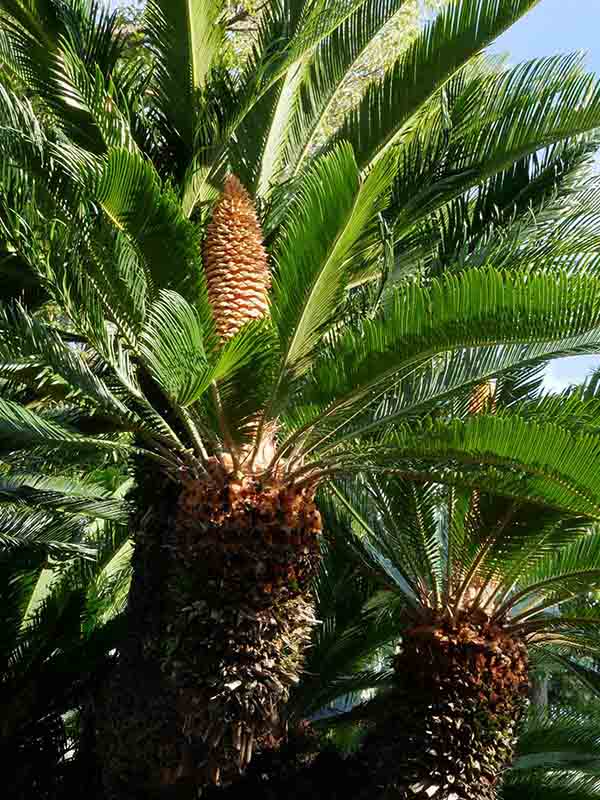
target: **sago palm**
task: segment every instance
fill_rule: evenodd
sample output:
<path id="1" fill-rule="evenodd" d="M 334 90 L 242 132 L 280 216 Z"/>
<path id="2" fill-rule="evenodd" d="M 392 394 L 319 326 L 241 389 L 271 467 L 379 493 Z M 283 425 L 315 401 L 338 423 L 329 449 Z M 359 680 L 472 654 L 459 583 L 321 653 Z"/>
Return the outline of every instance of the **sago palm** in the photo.
<path id="1" fill-rule="evenodd" d="M 118 667 L 95 698 L 97 751 L 108 796 L 127 797 L 164 787 L 227 780 L 248 763 L 256 744 L 281 731 L 280 712 L 298 676 L 313 620 L 309 584 L 320 562 L 321 522 L 314 491 L 328 481 L 363 470 L 398 470 L 415 479 L 457 480 L 455 462 L 469 463 L 471 480 L 489 480 L 490 464 L 519 497 L 595 516 L 599 513 L 600 480 L 579 465 L 596 459 L 600 440 L 594 430 L 576 437 L 572 418 L 520 414 L 472 418 L 448 409 L 449 396 L 463 410 L 474 386 L 521 363 L 539 363 L 560 353 L 595 352 L 600 344 L 600 281 L 595 274 L 597 195 L 594 184 L 574 186 L 595 144 L 588 136 L 600 123 L 600 88 L 574 58 L 550 59 L 509 70 L 476 54 L 535 3 L 522 0 L 450 2 L 398 57 L 331 138 L 323 140 L 323 123 L 338 91 L 369 43 L 402 8 L 403 2 L 285 2 L 268 4 L 260 14 L 255 45 L 243 67 L 232 72 L 224 61 L 227 22 L 220 2 L 149 2 L 144 16 L 153 69 L 121 62 L 115 25 L 91 3 L 3 2 L 0 50 L 14 86 L 0 87 L 0 141 L 3 147 L 1 220 L 8 251 L 17 255 L 59 314 L 36 316 L 14 302 L 3 307 L 0 323 L 1 374 L 19 387 L 19 400 L 0 400 L 0 439 L 7 463 L 23 461 L 23 450 L 71 465 L 99 450 L 128 460 L 134 477 L 129 528 L 136 543 L 128 608 L 129 635 L 120 648 Z M 35 398 L 40 379 L 53 403 L 39 406 Z"/>
<path id="2" fill-rule="evenodd" d="M 512 499 L 501 499 L 464 489 L 441 490 L 439 486 L 419 487 L 400 478 L 371 478 L 361 480 L 360 493 L 339 491 L 339 499 L 351 516 L 361 557 L 380 578 L 380 588 L 363 607 L 364 627 L 361 636 L 377 643 L 377 631 L 388 632 L 395 619 L 397 648 L 391 671 L 380 676 L 392 686 L 366 706 L 375 727 L 367 734 L 357 760 L 375 779 L 364 788 L 364 797 L 377 796 L 376 785 L 385 797 L 488 798 L 497 798 L 504 771 L 512 763 L 517 726 L 525 708 L 531 659 L 546 658 L 571 668 L 580 678 L 590 678 L 578 659 L 598 653 L 599 618 L 594 609 L 573 607 L 577 597 L 585 599 L 600 579 L 600 534 L 583 519 Z M 378 685 L 372 673 L 358 676 L 358 685 Z M 354 635 L 350 626 L 346 647 L 351 654 Z M 323 696 L 336 687 L 333 674 Z M 512 480 L 498 479 L 505 492 Z M 346 689 L 353 688 L 350 675 L 345 682 Z M 352 716 L 361 718 L 360 708 Z"/>

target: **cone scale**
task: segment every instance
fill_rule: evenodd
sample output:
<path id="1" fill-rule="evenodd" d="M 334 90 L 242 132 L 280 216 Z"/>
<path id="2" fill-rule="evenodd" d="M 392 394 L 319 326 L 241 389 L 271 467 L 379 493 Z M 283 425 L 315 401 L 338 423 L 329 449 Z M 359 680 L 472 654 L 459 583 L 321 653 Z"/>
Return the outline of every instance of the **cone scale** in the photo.
<path id="1" fill-rule="evenodd" d="M 264 317 L 268 312 L 268 294 L 270 279 L 267 256 L 256 211 L 248 193 L 235 176 L 229 176 L 225 182 L 223 194 L 217 203 L 207 230 L 203 251 L 203 258 L 209 298 L 212 307 L 218 334 L 224 339 L 231 338 L 246 322 Z"/>

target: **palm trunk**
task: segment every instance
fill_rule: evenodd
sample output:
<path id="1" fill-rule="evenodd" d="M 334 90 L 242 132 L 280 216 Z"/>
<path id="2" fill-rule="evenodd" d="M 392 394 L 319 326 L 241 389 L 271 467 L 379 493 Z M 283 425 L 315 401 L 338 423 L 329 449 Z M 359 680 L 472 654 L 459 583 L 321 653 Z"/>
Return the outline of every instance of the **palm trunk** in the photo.
<path id="1" fill-rule="evenodd" d="M 250 477 L 235 481 L 216 461 L 209 477 L 182 476 L 179 486 L 158 475 L 139 470 L 139 485 L 133 502 L 139 511 L 133 519 L 136 544 L 129 604 L 130 634 L 121 651 L 119 665 L 98 699 L 97 736 L 106 800 L 163 795 L 167 787 L 190 788 L 190 796 L 207 783 L 229 782 L 247 765 L 257 744 L 280 735 L 280 715 L 292 684 L 298 680 L 304 648 L 313 622 L 312 607 L 304 595 L 319 558 L 320 518 L 309 493 L 283 485 L 262 485 Z"/>
<path id="2" fill-rule="evenodd" d="M 431 623 L 414 628 L 405 638 L 395 664 L 397 687 L 390 700 L 385 717 L 367 738 L 360 758 L 370 774 L 376 776 L 377 789 L 370 788 L 364 796 L 374 800 L 378 797 L 407 800 L 495 800 L 503 774 L 513 759 L 516 726 L 520 718 L 528 689 L 526 652 L 523 644 L 511 638 L 499 628 L 483 622 L 475 622 L 464 616 L 461 620 L 441 622 L 432 618 Z"/>

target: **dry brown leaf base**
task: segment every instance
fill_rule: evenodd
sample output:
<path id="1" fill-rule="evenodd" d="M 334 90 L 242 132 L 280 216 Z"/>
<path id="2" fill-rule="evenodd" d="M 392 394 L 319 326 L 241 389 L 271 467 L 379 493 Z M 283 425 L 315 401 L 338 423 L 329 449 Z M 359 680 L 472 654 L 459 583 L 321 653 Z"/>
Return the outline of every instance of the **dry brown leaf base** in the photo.
<path id="1" fill-rule="evenodd" d="M 379 791 L 370 790 L 370 797 L 394 798 L 398 800 L 496 800 L 501 777 L 513 758 L 516 728 L 525 706 L 528 687 L 528 663 L 524 644 L 483 619 L 471 618 L 466 610 L 455 621 L 432 618 L 410 631 L 404 640 L 402 652 L 396 657 L 395 666 L 398 687 L 390 704 L 387 718 L 365 742 L 363 761 L 377 778 Z"/>

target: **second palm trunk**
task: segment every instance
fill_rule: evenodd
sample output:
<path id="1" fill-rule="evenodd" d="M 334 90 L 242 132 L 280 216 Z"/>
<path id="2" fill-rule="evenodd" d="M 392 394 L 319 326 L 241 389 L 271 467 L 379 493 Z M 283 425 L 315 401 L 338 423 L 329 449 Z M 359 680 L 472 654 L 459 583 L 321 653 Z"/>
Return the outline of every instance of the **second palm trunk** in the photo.
<path id="1" fill-rule="evenodd" d="M 361 759 L 373 776 L 377 789 L 371 784 L 366 795 L 372 800 L 378 797 L 402 800 L 496 800 L 503 773 L 513 759 L 516 728 L 525 705 L 529 685 L 526 647 L 523 643 L 477 611 L 463 610 L 454 618 L 434 612 L 406 632 L 394 665 L 396 689 L 392 692 L 384 715 L 366 741 Z"/>

